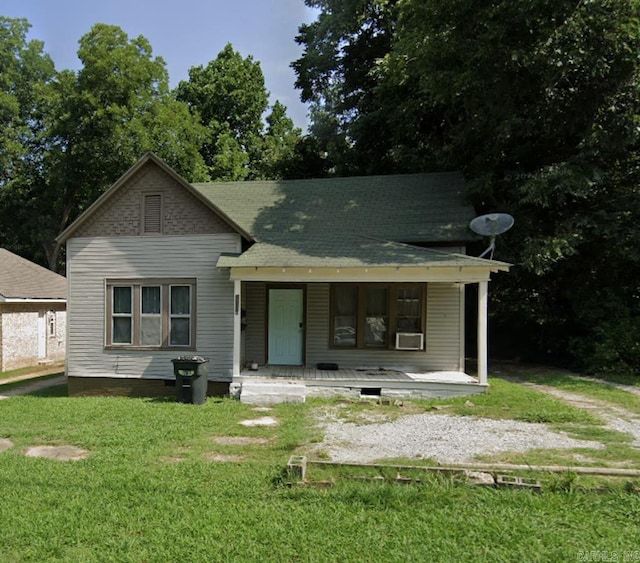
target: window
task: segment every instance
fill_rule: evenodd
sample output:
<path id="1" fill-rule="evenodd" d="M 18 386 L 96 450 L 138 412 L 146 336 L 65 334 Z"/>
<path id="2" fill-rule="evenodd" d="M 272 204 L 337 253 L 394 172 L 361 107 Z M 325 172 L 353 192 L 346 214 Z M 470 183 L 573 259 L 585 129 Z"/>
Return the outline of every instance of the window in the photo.
<path id="1" fill-rule="evenodd" d="M 331 346 L 338 348 L 393 348 L 395 341 L 395 333 L 400 332 L 410 332 L 423 333 L 425 320 L 424 304 L 425 284 L 354 284 L 332 284 L 331 289 Z"/>
<path id="2" fill-rule="evenodd" d="M 196 284 L 195 280 L 179 280 L 107 280 L 107 306 L 106 347 L 123 347 L 144 349 L 191 348 L 195 347 L 195 294 Z"/>
<path id="3" fill-rule="evenodd" d="M 333 287 L 333 305 L 332 309 L 333 317 L 333 343 L 337 346 L 356 346 L 357 314 L 357 287 L 354 285 L 341 285 Z"/>
<path id="4" fill-rule="evenodd" d="M 369 287 L 364 290 L 365 298 L 365 325 L 364 344 L 368 347 L 386 347 L 389 319 L 388 289 L 385 287 Z"/>
<path id="5" fill-rule="evenodd" d="M 162 196 L 159 194 L 143 194 L 142 215 L 143 215 L 142 224 L 142 234 L 162 234 Z"/>
<path id="6" fill-rule="evenodd" d="M 49 337 L 55 337 L 56 335 L 56 312 L 52 310 L 48 312 L 48 333 Z"/>
<path id="7" fill-rule="evenodd" d="M 112 305 L 113 303 L 112 314 L 112 342 L 115 344 L 133 344 L 133 287 L 129 286 L 114 286 L 112 289 L 113 294 Z"/>
<path id="8" fill-rule="evenodd" d="M 161 306 L 162 286 L 158 285 L 141 286 L 141 302 L 140 325 L 140 345 L 145 346 L 160 346 L 162 343 L 162 323 Z"/>
<path id="9" fill-rule="evenodd" d="M 191 309 L 190 286 L 186 285 L 172 285 L 170 288 L 171 293 L 170 318 L 170 346 L 188 346 L 190 342 Z"/>

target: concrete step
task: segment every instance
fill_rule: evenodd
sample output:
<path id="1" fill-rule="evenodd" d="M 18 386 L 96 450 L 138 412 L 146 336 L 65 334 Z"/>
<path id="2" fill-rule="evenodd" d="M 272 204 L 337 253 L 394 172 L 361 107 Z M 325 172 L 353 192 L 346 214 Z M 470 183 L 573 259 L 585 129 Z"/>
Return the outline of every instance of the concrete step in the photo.
<path id="1" fill-rule="evenodd" d="M 248 404 L 265 405 L 285 402 L 298 403 L 304 403 L 306 399 L 306 388 L 304 384 L 292 382 L 269 381 L 251 382 L 244 381 L 240 393 L 240 402 Z"/>

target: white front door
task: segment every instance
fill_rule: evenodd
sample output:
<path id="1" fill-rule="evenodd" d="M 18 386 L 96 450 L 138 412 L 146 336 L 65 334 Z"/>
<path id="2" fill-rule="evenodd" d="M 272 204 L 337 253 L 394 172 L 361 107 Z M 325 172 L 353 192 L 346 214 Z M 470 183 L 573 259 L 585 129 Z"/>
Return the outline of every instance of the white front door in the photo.
<path id="1" fill-rule="evenodd" d="M 268 363 L 275 365 L 302 365 L 303 361 L 304 332 L 303 321 L 303 289 L 269 289 L 268 348 Z"/>
<path id="2" fill-rule="evenodd" d="M 46 313 L 42 312 L 39 312 L 38 321 L 38 358 L 42 359 L 46 358 L 47 322 Z"/>

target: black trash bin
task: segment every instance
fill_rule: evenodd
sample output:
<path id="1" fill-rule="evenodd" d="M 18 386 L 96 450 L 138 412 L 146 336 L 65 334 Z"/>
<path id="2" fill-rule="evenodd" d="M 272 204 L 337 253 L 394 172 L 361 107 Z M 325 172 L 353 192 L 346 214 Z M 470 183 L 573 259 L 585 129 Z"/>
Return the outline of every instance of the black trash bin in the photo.
<path id="1" fill-rule="evenodd" d="M 205 403 L 207 391 L 207 380 L 209 359 L 201 356 L 183 356 L 172 359 L 176 381 L 176 401 L 184 403 L 196 404 L 200 405 Z"/>

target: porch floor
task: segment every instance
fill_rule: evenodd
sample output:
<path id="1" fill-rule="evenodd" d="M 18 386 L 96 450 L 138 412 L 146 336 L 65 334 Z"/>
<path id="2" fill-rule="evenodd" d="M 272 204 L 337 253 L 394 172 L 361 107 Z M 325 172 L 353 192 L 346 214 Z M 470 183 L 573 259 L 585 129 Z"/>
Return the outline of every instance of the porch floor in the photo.
<path id="1" fill-rule="evenodd" d="M 239 376 L 234 377 L 230 387 L 242 401 L 257 404 L 304 401 L 306 397 L 343 397 L 356 398 L 376 396 L 399 399 L 408 399 L 441 398 L 459 395 L 471 395 L 485 392 L 488 385 L 480 384 L 476 378 L 460 371 L 445 371 L 423 372 L 419 370 L 407 368 L 376 368 L 321 370 L 314 367 L 292 366 L 261 366 L 256 370 L 242 370 Z"/>
<path id="2" fill-rule="evenodd" d="M 364 383 L 372 383 L 377 382 L 383 384 L 393 383 L 398 384 L 409 384 L 413 382 L 458 384 L 478 384 L 478 379 L 460 371 L 440 371 L 424 372 L 416 369 L 406 368 L 361 368 L 329 370 L 320 370 L 315 367 L 293 366 L 268 366 L 259 366 L 257 370 L 243 369 L 236 380 L 251 379 L 303 380 L 318 385 L 344 384 L 349 382 Z"/>

